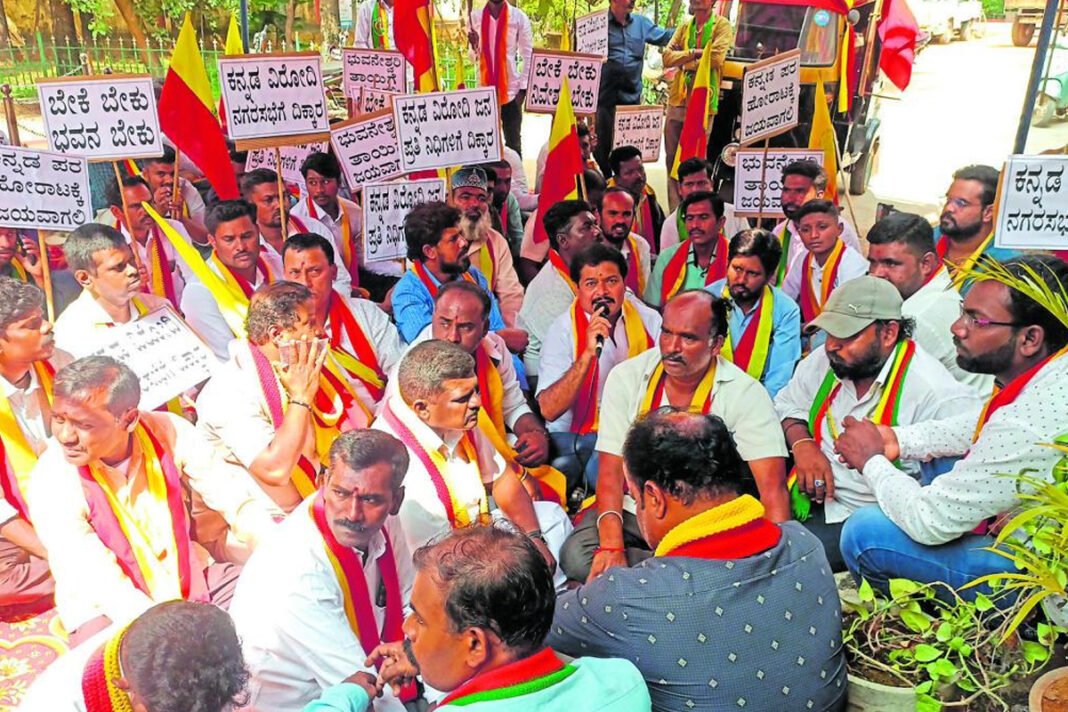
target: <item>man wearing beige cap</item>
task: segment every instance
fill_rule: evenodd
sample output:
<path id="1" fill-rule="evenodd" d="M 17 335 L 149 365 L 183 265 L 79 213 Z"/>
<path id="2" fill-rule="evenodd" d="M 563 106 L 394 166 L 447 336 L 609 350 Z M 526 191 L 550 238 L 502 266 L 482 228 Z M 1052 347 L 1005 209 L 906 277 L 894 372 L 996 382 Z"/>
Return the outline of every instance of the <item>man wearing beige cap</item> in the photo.
<path id="1" fill-rule="evenodd" d="M 902 299 L 896 288 L 885 280 L 866 275 L 841 284 L 830 296 L 821 314 L 804 329 L 809 334 L 822 329 L 827 341 L 800 362 L 789 384 L 776 396 L 775 405 L 793 458 L 798 490 L 811 497 L 811 510 L 804 524 L 822 540 L 833 570 L 845 570 L 838 541 L 843 524 L 854 511 L 877 500 L 861 474 L 839 461 L 834 447 L 846 416 L 888 425 L 901 425 L 941 418 L 975 407 L 979 396 L 953 379 L 944 366 L 911 340 L 913 321 L 902 316 Z M 935 473 L 915 461 L 901 461 L 901 468 L 915 478 L 930 477 Z"/>

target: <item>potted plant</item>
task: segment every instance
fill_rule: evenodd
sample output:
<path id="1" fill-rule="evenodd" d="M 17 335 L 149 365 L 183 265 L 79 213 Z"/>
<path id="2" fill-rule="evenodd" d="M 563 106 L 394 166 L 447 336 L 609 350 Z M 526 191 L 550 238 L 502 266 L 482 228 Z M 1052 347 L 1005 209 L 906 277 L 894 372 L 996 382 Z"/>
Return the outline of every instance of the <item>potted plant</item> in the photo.
<path id="1" fill-rule="evenodd" d="M 849 709 L 858 712 L 882 712 L 912 710 L 931 712 L 944 709 L 1008 709 L 1008 704 L 998 692 L 1039 669 L 1049 658 L 1054 636 L 1052 630 L 1039 641 L 1021 641 L 1015 632 L 1005 633 L 1026 601 L 1019 599 L 1008 605 L 1010 592 L 1003 590 L 988 596 L 979 592 L 970 602 L 944 583 L 921 584 L 903 579 L 892 579 L 887 596 L 873 589 L 866 581 L 861 583 L 856 602 L 845 601 L 844 643 L 849 671 Z"/>

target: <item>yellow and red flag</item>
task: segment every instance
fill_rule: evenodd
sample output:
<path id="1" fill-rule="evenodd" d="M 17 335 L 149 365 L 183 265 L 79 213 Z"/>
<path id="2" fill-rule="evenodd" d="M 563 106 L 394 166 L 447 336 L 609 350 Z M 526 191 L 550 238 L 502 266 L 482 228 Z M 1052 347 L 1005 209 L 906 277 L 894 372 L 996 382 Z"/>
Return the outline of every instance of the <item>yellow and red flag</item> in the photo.
<path id="1" fill-rule="evenodd" d="M 568 81 L 566 77 L 562 81 L 560 94 L 550 133 L 549 146 L 542 187 L 538 202 L 538 215 L 534 233 L 534 242 L 539 243 L 546 241 L 548 237 L 541 219 L 552 206 L 559 201 L 578 198 L 577 181 L 583 172 L 584 168 Z"/>
<path id="2" fill-rule="evenodd" d="M 677 150 L 671 171 L 671 178 L 678 178 L 678 167 L 682 162 L 691 158 L 705 158 L 707 151 L 710 103 L 710 87 L 712 83 L 711 56 L 713 43 L 709 41 L 704 47 L 694 81 L 694 85 L 689 98 Z"/>
<path id="3" fill-rule="evenodd" d="M 833 202 L 837 203 L 837 180 L 836 137 L 831 119 L 830 111 L 823 81 L 818 80 L 814 94 L 813 119 L 808 148 L 816 150 L 822 150 L 824 154 L 823 167 L 828 177 L 824 198 Z"/>
<path id="4" fill-rule="evenodd" d="M 222 130 L 214 112 L 214 101 L 192 23 L 187 13 L 173 53 L 159 101 L 160 126 L 163 133 L 171 139 L 177 149 L 183 153 L 200 169 L 222 199 L 236 199 L 239 193 Z"/>
<path id="5" fill-rule="evenodd" d="M 227 56 L 244 54 L 244 46 L 240 30 L 238 19 L 236 14 L 231 14 L 231 16 L 226 38 L 224 53 Z M 225 116 L 224 99 L 220 97 L 218 109 L 218 114 L 220 125 L 224 133 L 227 133 L 227 129 Z"/>
<path id="6" fill-rule="evenodd" d="M 403 54 L 413 69 L 416 91 L 420 93 L 433 92 L 438 90 L 432 30 L 433 14 L 430 0 L 394 0 L 394 40 L 396 48 Z"/>

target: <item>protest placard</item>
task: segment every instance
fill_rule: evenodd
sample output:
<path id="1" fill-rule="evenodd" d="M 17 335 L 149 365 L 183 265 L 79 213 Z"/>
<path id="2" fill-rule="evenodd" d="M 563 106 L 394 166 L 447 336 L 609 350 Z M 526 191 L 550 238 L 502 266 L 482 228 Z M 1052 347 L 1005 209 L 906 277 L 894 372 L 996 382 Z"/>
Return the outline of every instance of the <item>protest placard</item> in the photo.
<path id="1" fill-rule="evenodd" d="M 128 366 L 138 377 L 141 389 L 140 410 L 152 410 L 181 394 L 212 376 L 217 362 L 209 348 L 205 344 L 168 304 L 134 321 L 101 331 L 100 346 L 89 355 L 104 355 L 112 357 Z"/>
<path id="2" fill-rule="evenodd" d="M 394 98 L 403 94 L 392 92 L 381 92 L 368 89 L 364 89 L 360 91 L 360 96 L 356 106 L 358 115 L 364 115 L 390 109 Z"/>
<path id="3" fill-rule="evenodd" d="M 335 125 L 331 134 L 331 144 L 344 172 L 350 191 L 361 190 L 366 183 L 394 178 L 404 173 L 397 138 L 393 112 L 383 111 L 377 113 L 352 119 Z"/>
<path id="4" fill-rule="evenodd" d="M 1001 195 L 997 210 L 997 223 L 994 234 L 994 242 L 997 247 L 1016 250 L 1068 250 L 1068 188 L 1065 184 L 1065 172 L 1068 167 L 1068 155 L 1013 155 L 1008 160 L 1002 174 Z"/>
<path id="5" fill-rule="evenodd" d="M 259 168 L 266 168 L 277 171 L 277 156 L 280 155 L 282 165 L 281 174 L 284 181 L 298 186 L 303 194 L 306 186 L 300 168 L 306 158 L 313 152 L 327 152 L 327 141 L 289 146 L 281 147 L 277 153 L 272 149 L 256 149 L 248 152 L 245 169 L 249 171 Z"/>
<path id="6" fill-rule="evenodd" d="M 289 145 L 327 139 L 329 120 L 320 64 L 320 56 L 316 51 L 290 54 L 261 54 L 222 56 L 218 60 L 220 82 L 230 137 L 242 148 Z"/>
<path id="7" fill-rule="evenodd" d="M 661 140 L 663 135 L 664 107 L 659 105 L 629 106 L 616 106 L 614 137 L 614 147 L 633 146 L 642 150 L 642 162 L 654 162 L 660 160 Z"/>
<path id="8" fill-rule="evenodd" d="M 798 104 L 800 93 L 800 77 L 801 57 L 800 50 L 793 50 L 753 64 L 746 68 L 742 81 L 743 88 L 740 142 L 743 146 L 784 132 L 798 125 Z"/>
<path id="9" fill-rule="evenodd" d="M 396 259 L 403 259 L 406 255 L 406 241 L 403 228 L 404 219 L 414 206 L 422 203 L 445 200 L 445 183 L 443 179 L 426 179 L 422 180 L 388 183 L 365 183 L 363 192 L 364 258 L 366 262 L 377 262 Z"/>
<path id="10" fill-rule="evenodd" d="M 144 75 L 109 75 L 70 78 L 42 79 L 37 84 L 41 112 L 50 149 L 61 153 L 85 156 L 92 160 L 115 160 L 123 158 L 144 158 L 160 156 L 163 152 L 156 101 L 151 77 Z"/>
<path id="11" fill-rule="evenodd" d="M 393 113 L 396 124 L 396 133 L 403 172 L 453 167 L 473 163 L 485 163 L 501 160 L 501 143 L 499 107 L 495 87 L 481 87 L 465 90 L 393 97 Z"/>
<path id="12" fill-rule="evenodd" d="M 600 55 L 583 54 L 534 49 L 528 72 L 528 88 L 524 109 L 532 113 L 554 113 L 558 104 L 563 78 L 567 77 L 575 115 L 596 114 L 602 64 L 604 60 Z"/>
<path id="13" fill-rule="evenodd" d="M 92 220 L 87 163 L 86 158 L 17 147 L 2 147 L 0 151 L 0 227 L 70 231 Z"/>
<path id="14" fill-rule="evenodd" d="M 342 78 L 345 97 L 355 98 L 357 88 L 379 92 L 405 93 L 406 88 L 406 64 L 403 56 L 399 51 L 350 48 L 345 48 L 342 52 Z"/>
<path id="15" fill-rule="evenodd" d="M 736 214 L 746 216 L 775 216 L 782 215 L 780 200 L 782 188 L 782 169 L 795 160 L 811 160 L 822 166 L 824 161 L 824 154 L 822 150 L 770 148 L 765 154 L 764 149 L 739 149 L 736 154 L 734 188 L 734 205 Z M 763 198 L 763 211 L 760 203 L 762 178 L 764 183 Z"/>
<path id="16" fill-rule="evenodd" d="M 575 51 L 579 53 L 598 55 L 602 57 L 607 57 L 608 45 L 608 27 L 609 11 L 607 9 L 575 18 Z"/>

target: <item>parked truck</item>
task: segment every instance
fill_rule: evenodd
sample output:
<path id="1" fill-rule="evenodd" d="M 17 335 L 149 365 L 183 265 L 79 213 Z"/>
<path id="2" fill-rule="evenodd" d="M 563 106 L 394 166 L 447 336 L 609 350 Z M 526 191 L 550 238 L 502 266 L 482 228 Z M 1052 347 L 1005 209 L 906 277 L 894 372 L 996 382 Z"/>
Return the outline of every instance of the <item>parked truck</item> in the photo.
<path id="1" fill-rule="evenodd" d="M 927 33 L 938 43 L 947 43 L 957 38 L 965 40 L 978 36 L 983 19 L 983 10 L 981 0 L 914 0 L 908 4 L 912 10 L 922 32 Z"/>
<path id="2" fill-rule="evenodd" d="M 1032 39 L 1042 19 L 1046 3 L 1041 0 L 1005 0 L 1005 19 L 1012 22 L 1011 38 L 1014 45 L 1020 47 L 1027 46 Z"/>

